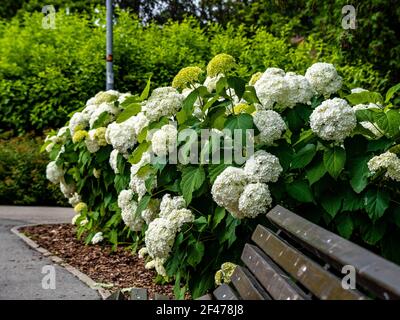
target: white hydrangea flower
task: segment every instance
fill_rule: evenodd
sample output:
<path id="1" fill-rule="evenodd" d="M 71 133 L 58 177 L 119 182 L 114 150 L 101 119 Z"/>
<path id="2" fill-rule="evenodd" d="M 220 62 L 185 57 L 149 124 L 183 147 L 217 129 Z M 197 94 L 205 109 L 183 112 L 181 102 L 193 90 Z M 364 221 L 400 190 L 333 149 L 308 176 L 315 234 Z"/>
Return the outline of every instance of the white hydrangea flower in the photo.
<path id="1" fill-rule="evenodd" d="M 151 139 L 152 145 L 152 149 L 155 154 L 159 156 L 165 156 L 170 152 L 175 150 L 177 144 L 178 132 L 175 126 L 171 125 L 172 124 L 168 124 L 163 126 L 158 130 L 154 132 Z"/>
<path id="2" fill-rule="evenodd" d="M 86 218 L 82 220 L 79 224 L 80 226 L 84 226 L 89 223 L 88 219 Z"/>
<path id="3" fill-rule="evenodd" d="M 132 117 L 134 121 L 134 126 L 135 134 L 138 135 L 139 135 L 144 128 L 148 126 L 150 121 L 146 116 L 144 112 L 141 112 L 136 115 L 137 116 Z"/>
<path id="4" fill-rule="evenodd" d="M 328 97 L 332 94 L 337 92 L 341 88 L 342 84 L 342 78 L 338 74 L 335 68 L 332 64 L 326 63 L 316 63 L 307 69 L 305 76 L 311 85 L 318 93 Z"/>
<path id="5" fill-rule="evenodd" d="M 361 88 L 355 88 L 351 89 L 351 92 L 352 94 L 355 93 L 367 92 L 368 90 Z"/>
<path id="6" fill-rule="evenodd" d="M 146 180 L 150 178 L 151 173 L 148 173 L 142 176 L 140 176 L 131 173 L 129 186 L 137 195 L 138 193 L 138 200 L 140 201 L 142 198 L 147 192 L 146 184 Z M 153 177 L 152 189 L 156 188 L 157 187 L 157 183 L 156 176 Z"/>
<path id="7" fill-rule="evenodd" d="M 71 223 L 73 225 L 75 225 L 77 220 L 80 216 L 80 214 L 77 214 L 72 218 Z"/>
<path id="8" fill-rule="evenodd" d="M 368 103 L 370 104 L 359 104 L 352 107 L 355 111 L 361 110 L 374 109 L 379 109 L 381 108 L 378 104 L 372 103 Z"/>
<path id="9" fill-rule="evenodd" d="M 261 106 L 257 106 L 257 109 L 263 110 L 270 109 L 274 106 L 275 102 L 279 106 L 286 107 L 290 104 L 288 100 L 290 93 L 290 89 L 289 85 L 284 76 L 276 74 L 268 74 L 264 78 L 264 75 L 258 80 L 254 86 L 256 93 L 258 98 L 261 103 Z"/>
<path id="10" fill-rule="evenodd" d="M 380 155 L 374 156 L 368 163 L 368 167 L 371 173 L 374 174 L 381 169 L 386 169 L 386 173 L 385 176 L 391 179 L 396 181 L 400 181 L 400 160 L 397 155 L 389 151 L 388 151 Z"/>
<path id="11" fill-rule="evenodd" d="M 100 145 L 99 145 L 97 140 L 95 137 L 96 128 L 88 131 L 88 135 L 86 139 L 85 140 L 85 144 L 87 148 L 90 153 L 94 153 L 98 151 L 100 149 Z"/>
<path id="12" fill-rule="evenodd" d="M 64 175 L 64 171 L 61 167 L 57 166 L 56 161 L 52 161 L 47 165 L 46 170 L 46 178 L 54 184 L 58 184 L 60 182 Z"/>
<path id="13" fill-rule="evenodd" d="M 247 184 L 248 180 L 247 176 L 243 169 L 234 167 L 227 167 L 216 179 L 213 184 L 211 191 L 214 200 L 218 205 L 227 209 L 231 212 L 238 210 L 238 201 L 240 196 L 243 191 L 246 184 Z"/>
<path id="14" fill-rule="evenodd" d="M 146 232 L 145 233 L 145 242 L 149 255 L 153 258 L 157 258 L 164 259 L 168 258 L 175 239 L 176 231 L 175 227 L 169 219 L 163 218 L 157 218 L 150 223 Z"/>
<path id="15" fill-rule="evenodd" d="M 74 183 L 68 184 L 67 184 L 63 178 L 62 178 L 60 182 L 60 189 L 63 194 L 66 198 L 70 198 L 74 193 L 76 189 L 76 185 Z"/>
<path id="16" fill-rule="evenodd" d="M 96 244 L 102 242 L 104 240 L 103 235 L 103 233 L 101 232 L 97 232 L 93 237 L 91 241 L 92 244 Z"/>
<path id="17" fill-rule="evenodd" d="M 173 197 L 169 194 L 165 194 L 162 198 L 160 205 L 160 217 L 167 218 L 172 211 L 181 209 L 186 208 L 186 202 L 182 196 L 177 196 Z"/>
<path id="18" fill-rule="evenodd" d="M 101 104 L 91 113 L 89 121 L 90 128 L 93 128 L 93 126 L 96 121 L 104 112 L 106 112 L 111 115 L 115 116 L 119 111 L 120 110 L 116 107 L 115 107 L 113 103 L 109 103 L 105 102 Z M 105 126 L 109 123 L 112 122 L 114 117 L 111 117 L 108 121 L 109 122 L 101 125 Z"/>
<path id="19" fill-rule="evenodd" d="M 139 162 L 131 166 L 131 175 L 136 175 L 137 173 L 140 169 L 148 164 L 150 164 L 151 160 L 151 153 L 146 151 L 146 152 L 143 153 L 141 158 Z"/>
<path id="20" fill-rule="evenodd" d="M 289 93 L 287 101 L 287 107 L 291 108 L 298 104 L 311 104 L 311 99 L 316 93 L 309 82 L 304 76 L 300 75 L 290 72 L 285 75 L 285 80 L 287 81 L 289 88 Z"/>
<path id="21" fill-rule="evenodd" d="M 75 112 L 69 121 L 69 123 L 68 127 L 72 137 L 76 131 L 79 130 L 85 129 L 88 125 L 89 120 L 89 116 L 86 114 L 82 112 Z"/>
<path id="22" fill-rule="evenodd" d="M 155 260 L 155 269 L 157 273 L 165 277 L 167 276 L 166 270 L 165 269 L 163 265 L 165 259 L 161 259 L 157 258 Z"/>
<path id="23" fill-rule="evenodd" d="M 184 208 L 180 209 L 173 210 L 168 214 L 168 218 L 174 226 L 178 233 L 181 229 L 181 228 L 185 223 L 189 223 L 194 221 L 195 217 L 191 210 Z"/>
<path id="24" fill-rule="evenodd" d="M 63 137 L 67 132 L 68 128 L 67 126 L 63 126 L 65 127 L 61 127 L 57 133 L 56 137 L 57 136 L 59 138 Z"/>
<path id="25" fill-rule="evenodd" d="M 282 133 L 286 130 L 286 125 L 280 114 L 272 110 L 262 110 L 256 112 L 253 116 L 253 120 L 255 125 L 260 132 L 259 138 L 261 142 L 265 144 L 270 145 L 276 140 L 280 139 L 282 137 Z"/>
<path id="26" fill-rule="evenodd" d="M 155 89 L 145 104 L 143 105 L 142 110 L 145 114 L 148 119 L 152 122 L 157 121 L 163 116 L 168 117 L 174 116 L 177 112 L 181 109 L 184 98 L 177 90 L 171 87 L 160 87 L 162 88 Z"/>
<path id="27" fill-rule="evenodd" d="M 146 247 L 141 248 L 138 252 L 138 257 L 142 259 L 143 258 L 148 254 L 148 251 Z"/>
<path id="28" fill-rule="evenodd" d="M 94 98 L 94 104 L 95 104 L 99 105 L 103 103 L 110 103 L 115 101 L 119 98 L 120 94 L 118 91 L 114 90 L 109 90 L 105 91 L 101 91 L 96 94 Z"/>
<path id="29" fill-rule="evenodd" d="M 68 200 L 69 204 L 73 207 L 74 207 L 79 203 L 81 202 L 81 198 L 79 194 L 75 192 Z"/>
<path id="30" fill-rule="evenodd" d="M 264 81 L 270 77 L 271 76 L 279 76 L 284 77 L 285 75 L 285 71 L 279 68 L 271 67 L 272 68 L 267 68 L 264 72 L 259 79 L 259 80 Z"/>
<path id="31" fill-rule="evenodd" d="M 155 260 L 152 260 L 148 262 L 145 264 L 145 269 L 146 269 L 150 270 L 155 268 Z"/>
<path id="32" fill-rule="evenodd" d="M 345 100 L 338 98 L 333 98 L 335 99 L 326 100 L 314 110 L 310 117 L 310 126 L 313 132 L 322 139 L 325 140 L 343 141 L 347 136 L 349 136 L 356 126 L 357 122 L 356 118 L 355 111 Z"/>
<path id="33" fill-rule="evenodd" d="M 245 216 L 243 217 L 254 218 L 260 214 L 265 212 L 270 206 L 272 202 L 271 194 L 267 185 L 263 183 L 252 183 L 245 186 L 244 190 L 239 199 L 239 209 L 241 213 Z"/>
<path id="34" fill-rule="evenodd" d="M 129 149 L 133 148 L 137 141 L 137 136 L 135 130 L 135 120 L 133 116 L 131 118 L 121 123 L 113 122 L 107 127 L 105 136 L 107 143 L 112 144 L 113 148 L 119 151 L 120 153 L 125 154 L 127 153 Z"/>
<path id="35" fill-rule="evenodd" d="M 137 209 L 138 204 L 133 198 L 134 194 L 132 190 L 122 190 L 118 196 L 118 205 L 121 210 L 121 215 L 125 225 L 129 227 L 133 231 L 141 231 L 144 222 L 140 215 L 136 217 L 135 213 Z"/>
<path id="36" fill-rule="evenodd" d="M 119 173 L 118 166 L 118 157 L 119 151 L 116 149 L 114 149 L 110 154 L 109 163 L 111 167 L 115 174 L 117 174 Z"/>
<path id="37" fill-rule="evenodd" d="M 265 183 L 272 182 L 276 182 L 283 170 L 282 166 L 280 164 L 279 159 L 275 156 L 263 150 L 259 150 L 252 155 L 246 162 L 244 168 L 244 173 L 248 176 L 249 181 L 254 182 L 260 182 Z"/>

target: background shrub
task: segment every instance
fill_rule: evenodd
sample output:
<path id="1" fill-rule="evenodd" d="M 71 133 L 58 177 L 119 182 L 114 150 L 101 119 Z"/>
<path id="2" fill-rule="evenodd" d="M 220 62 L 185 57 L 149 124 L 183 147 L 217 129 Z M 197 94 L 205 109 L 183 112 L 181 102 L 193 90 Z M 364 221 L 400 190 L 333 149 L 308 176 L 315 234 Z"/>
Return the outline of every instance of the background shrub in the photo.
<path id="1" fill-rule="evenodd" d="M 47 160 L 47 155 L 39 153 L 39 145 L 44 142 L 42 138 L 29 135 L 23 137 L 5 138 L 4 135 L 0 139 L 0 204 L 17 205 L 30 205 L 34 204 L 41 205 L 66 205 L 67 203 L 59 190 L 58 186 L 53 185 L 46 180 L 45 175 Z"/>
<path id="2" fill-rule="evenodd" d="M 105 41 L 104 18 L 104 11 L 97 14 L 66 14 L 59 12 L 56 17 L 56 29 L 43 29 L 41 25 L 43 16 L 40 12 L 20 14 L 9 22 L 2 22 L 0 28 L 0 131 L 13 129 L 20 133 L 34 130 L 40 133 L 45 129 L 59 127 L 66 121 L 69 113 L 83 106 L 86 100 L 104 88 L 105 76 L 105 65 L 104 61 Z M 263 27 L 252 28 L 230 25 L 225 27 L 211 22 L 203 27 L 194 19 L 186 19 L 180 23 L 171 21 L 161 26 L 155 23 L 143 24 L 129 12 L 119 11 L 118 17 L 114 32 L 115 85 L 117 90 L 137 92 L 141 90 L 151 73 L 154 86 L 170 85 L 171 78 L 184 66 L 197 65 L 204 67 L 206 62 L 217 53 L 225 52 L 234 56 L 243 67 L 239 71 L 240 75 L 248 79 L 255 70 L 261 70 L 272 66 L 281 67 L 285 66 L 286 70 L 304 72 L 307 66 L 318 60 L 335 63 L 340 71 L 346 78 L 351 86 L 361 86 L 374 89 L 382 86 L 382 82 L 371 64 L 356 60 L 349 64 L 344 63 L 340 50 L 336 47 L 323 42 L 322 38 L 310 37 L 295 45 L 291 44 L 286 33 L 291 27 L 283 28 L 280 36 L 275 36 Z"/>

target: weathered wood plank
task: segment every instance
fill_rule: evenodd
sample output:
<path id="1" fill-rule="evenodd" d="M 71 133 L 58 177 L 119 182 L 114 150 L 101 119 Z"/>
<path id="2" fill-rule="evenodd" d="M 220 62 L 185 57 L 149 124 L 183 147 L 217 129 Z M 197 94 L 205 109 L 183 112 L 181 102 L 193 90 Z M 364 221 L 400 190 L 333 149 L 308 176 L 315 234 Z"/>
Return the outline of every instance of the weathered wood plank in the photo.
<path id="1" fill-rule="evenodd" d="M 346 290 L 342 288 L 341 280 L 329 272 L 296 249 L 289 245 L 268 229 L 260 225 L 258 225 L 252 236 L 252 240 L 271 258 L 281 267 L 295 279 L 300 282 L 317 297 L 321 299 L 334 300 L 353 300 L 366 299 L 365 296 L 356 290 Z"/>
<path id="2" fill-rule="evenodd" d="M 252 272 L 260 283 L 274 300 L 304 300 L 309 299 L 306 295 L 279 267 L 258 248 L 250 244 L 246 244 L 242 254 L 242 260 L 246 265 L 248 269 Z"/>
<path id="3" fill-rule="evenodd" d="M 344 265 L 350 265 L 354 267 L 357 273 L 357 283 L 367 289 L 384 299 L 400 299 L 400 267 L 365 249 L 349 241 L 310 222 L 303 218 L 280 206 L 276 206 L 267 214 L 267 218 L 287 234 L 301 243 L 318 256 L 327 261 L 334 267 L 340 271 Z"/>
<path id="4" fill-rule="evenodd" d="M 251 274 L 249 271 L 242 267 L 237 266 L 231 278 L 232 283 L 238 292 L 240 296 L 243 300 L 272 300 L 268 294 Z"/>
<path id="5" fill-rule="evenodd" d="M 147 300 L 148 298 L 147 289 L 141 288 L 132 288 L 131 291 L 131 300 Z"/>
<path id="6" fill-rule="evenodd" d="M 227 284 L 223 284 L 214 290 L 213 294 L 217 300 L 239 300 L 238 296 L 234 290 L 228 285 Z"/>

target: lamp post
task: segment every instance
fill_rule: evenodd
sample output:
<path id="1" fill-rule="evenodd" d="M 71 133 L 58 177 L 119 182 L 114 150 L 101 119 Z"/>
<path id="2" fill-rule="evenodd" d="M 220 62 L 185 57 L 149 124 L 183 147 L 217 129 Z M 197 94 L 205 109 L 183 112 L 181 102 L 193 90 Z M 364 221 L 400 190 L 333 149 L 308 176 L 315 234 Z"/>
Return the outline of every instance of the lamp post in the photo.
<path id="1" fill-rule="evenodd" d="M 113 57 L 112 53 L 113 47 L 113 9 L 112 0 L 106 0 L 106 90 L 112 90 L 114 86 L 113 62 Z"/>

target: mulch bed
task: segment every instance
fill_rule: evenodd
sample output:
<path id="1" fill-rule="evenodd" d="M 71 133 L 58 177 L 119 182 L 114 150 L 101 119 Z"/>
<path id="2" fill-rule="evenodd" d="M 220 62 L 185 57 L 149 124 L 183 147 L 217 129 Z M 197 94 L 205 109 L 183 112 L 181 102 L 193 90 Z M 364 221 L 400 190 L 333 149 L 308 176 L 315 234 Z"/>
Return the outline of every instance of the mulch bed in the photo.
<path id="1" fill-rule="evenodd" d="M 76 268 L 94 280 L 99 283 L 112 284 L 113 288 L 105 288 L 114 292 L 118 289 L 134 287 L 148 289 L 149 297 L 152 299 L 155 293 L 163 294 L 173 298 L 173 285 L 167 284 L 161 285 L 155 284 L 153 280 L 157 274 L 154 271 L 145 269 L 144 264 L 144 259 L 139 259 L 137 255 L 133 255 L 126 247 L 120 246 L 113 253 L 110 245 L 85 245 L 82 240 L 77 240 L 74 226 L 66 224 L 55 224 L 51 225 L 41 225 L 21 228 L 20 231 L 53 254 L 61 258 L 67 263 Z"/>

